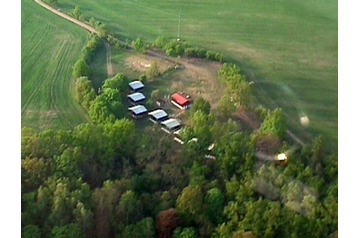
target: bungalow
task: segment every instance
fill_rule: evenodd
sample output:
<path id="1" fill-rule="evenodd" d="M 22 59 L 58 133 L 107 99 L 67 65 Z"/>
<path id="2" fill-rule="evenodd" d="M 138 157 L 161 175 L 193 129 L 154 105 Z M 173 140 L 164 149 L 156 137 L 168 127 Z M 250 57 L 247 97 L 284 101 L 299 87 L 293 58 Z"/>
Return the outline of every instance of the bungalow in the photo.
<path id="1" fill-rule="evenodd" d="M 145 100 L 145 96 L 142 93 L 136 92 L 134 93 L 133 93 L 127 96 L 127 97 L 129 100 L 131 104 L 136 105 L 141 103 Z"/>
<path id="2" fill-rule="evenodd" d="M 144 116 L 147 112 L 147 108 L 145 106 L 141 105 L 138 105 L 130 107 L 128 109 L 130 112 L 132 117 L 135 118 L 140 118 Z"/>
<path id="3" fill-rule="evenodd" d="M 157 109 L 148 113 L 149 117 L 149 121 L 150 120 L 154 123 L 158 123 L 164 121 L 168 119 L 168 114 L 163 110 L 161 109 Z"/>
<path id="4" fill-rule="evenodd" d="M 187 109 L 189 107 L 190 103 L 190 102 L 187 98 L 182 95 L 178 93 L 173 93 L 175 94 L 171 95 L 171 103 L 180 109 Z"/>
<path id="5" fill-rule="evenodd" d="M 136 80 L 137 81 L 133 81 L 129 83 L 129 87 L 131 91 L 136 92 L 137 92 L 143 89 L 144 88 L 144 84 L 140 81 Z"/>
<path id="6" fill-rule="evenodd" d="M 163 130 L 168 133 L 171 134 L 169 133 L 174 133 L 180 129 L 181 128 L 181 124 L 180 123 L 177 119 L 171 118 L 166 120 L 162 122 L 161 121 L 162 129 Z"/>

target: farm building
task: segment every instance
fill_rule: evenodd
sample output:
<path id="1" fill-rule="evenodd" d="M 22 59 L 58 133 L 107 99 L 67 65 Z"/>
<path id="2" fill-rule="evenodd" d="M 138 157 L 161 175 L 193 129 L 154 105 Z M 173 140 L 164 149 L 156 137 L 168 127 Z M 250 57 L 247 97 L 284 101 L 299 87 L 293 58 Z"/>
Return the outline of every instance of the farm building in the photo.
<path id="1" fill-rule="evenodd" d="M 168 119 L 168 115 L 164 110 L 160 109 L 157 109 L 148 113 L 149 117 L 149 118 L 152 122 L 157 123 L 164 121 Z"/>
<path id="2" fill-rule="evenodd" d="M 171 103 L 180 109 L 187 109 L 189 107 L 190 103 L 190 102 L 187 98 L 182 95 L 178 93 L 174 93 L 171 97 Z"/>
<path id="3" fill-rule="evenodd" d="M 147 108 L 145 106 L 141 105 L 135 105 L 137 106 L 133 106 L 127 109 L 131 112 L 132 117 L 136 118 L 140 118 L 146 115 L 147 111 Z"/>
<path id="4" fill-rule="evenodd" d="M 169 133 L 173 133 L 180 129 L 181 128 L 181 124 L 180 123 L 177 119 L 171 118 L 166 120 L 162 122 L 161 121 L 162 128 L 165 132 Z"/>
<path id="5" fill-rule="evenodd" d="M 140 81 L 136 80 L 137 81 L 133 81 L 129 83 L 129 87 L 131 91 L 136 92 L 137 92 L 143 89 L 144 88 L 144 84 Z"/>
<path id="6" fill-rule="evenodd" d="M 132 104 L 136 105 L 144 101 L 145 100 L 145 96 L 141 93 L 140 92 L 136 92 L 134 93 L 133 93 L 127 96 L 127 97 Z"/>

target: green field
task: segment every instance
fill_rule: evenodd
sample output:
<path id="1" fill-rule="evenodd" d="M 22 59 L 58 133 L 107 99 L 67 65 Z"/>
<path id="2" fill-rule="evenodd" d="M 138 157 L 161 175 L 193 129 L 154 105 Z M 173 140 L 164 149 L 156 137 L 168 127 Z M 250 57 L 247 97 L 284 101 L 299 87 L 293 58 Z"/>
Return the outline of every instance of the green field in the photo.
<path id="1" fill-rule="evenodd" d="M 80 28 L 68 22 L 49 12 L 31 0 L 21 0 L 21 120 L 22 126 L 31 127 L 37 130 L 41 130 L 49 128 L 60 129 L 69 129 L 79 124 L 87 121 L 87 117 L 85 113 L 74 99 L 73 94 L 74 81 L 72 78 L 72 65 L 79 59 L 81 50 L 85 43 L 88 34 Z"/>
<path id="2" fill-rule="evenodd" d="M 107 0 L 100 1 L 94 0 L 61 0 L 61 10 L 70 11 L 75 5 L 81 7 L 85 20 L 94 17 L 108 25 L 110 32 L 124 38 L 133 39 L 138 36 L 143 37 L 145 41 L 152 42 L 157 36 L 162 35 L 175 38 L 178 34 L 179 12 L 181 17 L 180 24 L 180 36 L 191 43 L 222 52 L 229 59 L 237 63 L 248 78 L 256 81 L 254 92 L 260 103 L 269 108 L 282 107 L 291 120 L 291 127 L 294 132 L 303 135 L 308 131 L 329 136 L 336 142 L 338 138 L 338 2 L 331 0 L 292 0 L 288 1 L 280 0 L 219 0 L 215 1 L 199 0 L 178 0 L 174 1 L 146 0 L 129 1 Z M 310 125 L 309 129 L 303 129 L 299 124 L 299 113 L 306 113 L 310 119 Z"/>

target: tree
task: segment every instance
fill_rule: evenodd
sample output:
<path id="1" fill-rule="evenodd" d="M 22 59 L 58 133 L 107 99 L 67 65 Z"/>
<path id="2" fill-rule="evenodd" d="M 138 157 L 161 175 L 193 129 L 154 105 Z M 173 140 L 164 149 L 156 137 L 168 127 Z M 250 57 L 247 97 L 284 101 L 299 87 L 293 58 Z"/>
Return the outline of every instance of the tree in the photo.
<path id="1" fill-rule="evenodd" d="M 73 68 L 73 72 L 72 74 L 74 78 L 78 78 L 82 76 L 86 76 L 89 77 L 91 75 L 92 71 L 91 67 L 86 63 L 85 59 L 81 58 L 74 64 Z"/>
<path id="2" fill-rule="evenodd" d="M 122 73 L 118 73 L 113 77 L 105 80 L 103 85 L 102 87 L 103 89 L 108 88 L 115 89 L 119 91 L 121 93 L 126 92 L 128 88 L 129 78 L 123 74 Z"/>
<path id="3" fill-rule="evenodd" d="M 220 98 L 217 109 L 217 114 L 222 117 L 227 118 L 231 117 L 236 110 L 237 108 L 233 100 L 230 95 L 226 94 Z"/>
<path id="4" fill-rule="evenodd" d="M 76 5 L 73 11 L 72 10 L 72 15 L 78 20 L 79 20 L 82 14 L 82 13 L 79 7 L 77 6 Z"/>
<path id="5" fill-rule="evenodd" d="M 83 203 L 82 202 L 78 202 L 75 209 L 73 210 L 73 214 L 75 218 L 76 223 L 78 224 L 81 229 L 81 230 L 84 235 L 84 237 L 90 237 L 91 231 L 93 226 L 93 222 L 94 216 L 91 210 L 90 209 L 86 209 Z"/>
<path id="6" fill-rule="evenodd" d="M 209 115 L 211 107 L 210 103 L 200 96 L 198 98 L 194 100 L 194 102 L 191 107 L 190 109 L 190 113 L 193 114 L 197 111 L 202 111 L 205 115 Z"/>
<path id="7" fill-rule="evenodd" d="M 157 215 L 156 220 L 156 228 L 158 236 L 158 238 L 171 238 L 174 230 L 176 229 L 179 224 L 180 221 L 178 212 L 174 208 L 170 208 L 170 209 L 163 211 L 162 211 Z"/>
<path id="8" fill-rule="evenodd" d="M 52 238 L 70 238 L 68 237 L 75 238 L 82 238 L 83 236 L 83 232 L 82 234 L 80 227 L 79 228 L 78 224 L 72 223 L 71 224 L 60 226 L 55 226 L 52 230 L 50 236 Z"/>
<path id="9" fill-rule="evenodd" d="M 204 201 L 206 209 L 206 213 L 211 221 L 215 224 L 220 223 L 222 219 L 222 214 L 224 207 L 224 197 L 220 190 L 219 189 L 215 187 L 207 191 Z"/>
<path id="10" fill-rule="evenodd" d="M 121 237 L 126 238 L 132 238 L 136 237 L 147 238 L 154 238 L 155 236 L 154 222 L 152 218 L 148 217 L 133 225 L 126 226 L 121 236 Z"/>
<path id="11" fill-rule="evenodd" d="M 98 96 L 91 104 L 89 108 L 89 115 L 92 121 L 96 123 L 111 122 L 113 122 L 115 119 L 114 115 L 112 114 L 108 105 L 108 103 L 105 99 L 105 97 L 102 97 Z"/>
<path id="12" fill-rule="evenodd" d="M 116 208 L 118 220 L 117 220 L 119 228 L 120 231 L 130 224 L 136 223 L 136 222 L 141 220 L 142 218 L 140 203 L 140 202 L 137 196 L 133 191 L 129 190 L 122 195 L 117 207 Z"/>
<path id="13" fill-rule="evenodd" d="M 96 96 L 95 92 L 92 86 L 92 82 L 89 80 L 87 76 L 83 76 L 76 79 L 75 94 L 75 98 L 78 103 L 80 103 L 83 108 L 88 111 L 91 103 L 95 98 Z"/>
<path id="14" fill-rule="evenodd" d="M 280 139 L 283 139 L 286 133 L 287 127 L 287 123 L 285 115 L 283 113 L 282 109 L 278 108 L 273 111 L 269 113 L 262 123 L 260 127 L 260 132 L 265 135 L 269 135 L 271 134 L 279 136 Z"/>
<path id="15" fill-rule="evenodd" d="M 151 65 L 146 74 L 146 79 L 151 80 L 152 80 L 156 77 L 160 75 L 160 71 L 157 61 L 154 61 Z"/>
<path id="16" fill-rule="evenodd" d="M 143 54 L 146 53 L 146 47 L 142 39 L 143 38 L 137 37 L 138 38 L 134 41 L 132 41 L 132 46 L 134 49 L 136 51 Z"/>
<path id="17" fill-rule="evenodd" d="M 183 229 L 179 228 L 178 228 L 174 231 L 173 238 L 196 238 L 198 237 L 194 228 L 192 227 L 187 227 Z"/>
<path id="18" fill-rule="evenodd" d="M 26 158 L 21 160 L 21 176 L 22 192 L 24 193 L 36 190 L 40 185 L 42 185 L 45 180 L 53 173 L 54 169 L 54 164 L 52 160 L 48 160 L 35 158 L 30 158 Z"/>
<path id="19" fill-rule="evenodd" d="M 41 232 L 39 227 L 35 225 L 28 225 L 24 227 L 21 232 L 21 237 L 24 238 L 41 238 Z"/>
<path id="20" fill-rule="evenodd" d="M 164 47 L 169 41 L 166 37 L 162 36 L 160 36 L 153 42 L 152 46 L 159 49 L 163 49 Z"/>
<path id="21" fill-rule="evenodd" d="M 203 112 L 203 111 L 199 110 L 190 115 L 190 128 L 192 131 L 194 136 L 198 139 L 197 143 L 201 149 L 207 149 L 207 148 L 212 142 L 212 134 L 210 129 L 212 124 L 213 124 L 213 119 L 212 115 L 208 115 Z"/>
<path id="22" fill-rule="evenodd" d="M 185 222 L 189 222 L 197 219 L 201 215 L 203 206 L 203 195 L 200 187 L 198 186 L 192 186 L 190 185 L 185 188 L 184 188 L 182 192 L 177 199 L 176 203 L 176 207 L 183 217 Z"/>

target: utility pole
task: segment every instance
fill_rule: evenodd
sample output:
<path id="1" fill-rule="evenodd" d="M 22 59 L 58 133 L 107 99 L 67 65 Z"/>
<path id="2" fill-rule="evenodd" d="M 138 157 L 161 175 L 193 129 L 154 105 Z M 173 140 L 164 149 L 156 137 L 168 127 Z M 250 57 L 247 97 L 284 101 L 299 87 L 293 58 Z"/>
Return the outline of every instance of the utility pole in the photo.
<path id="1" fill-rule="evenodd" d="M 180 41 L 180 31 L 181 17 L 182 8 L 181 7 L 181 0 L 179 0 L 179 10 L 180 8 L 178 23 L 178 28 L 177 37 L 177 41 Z"/>
<path id="2" fill-rule="evenodd" d="M 181 10 L 180 10 L 178 23 L 178 27 L 177 40 L 180 41 L 180 31 L 181 17 Z"/>

